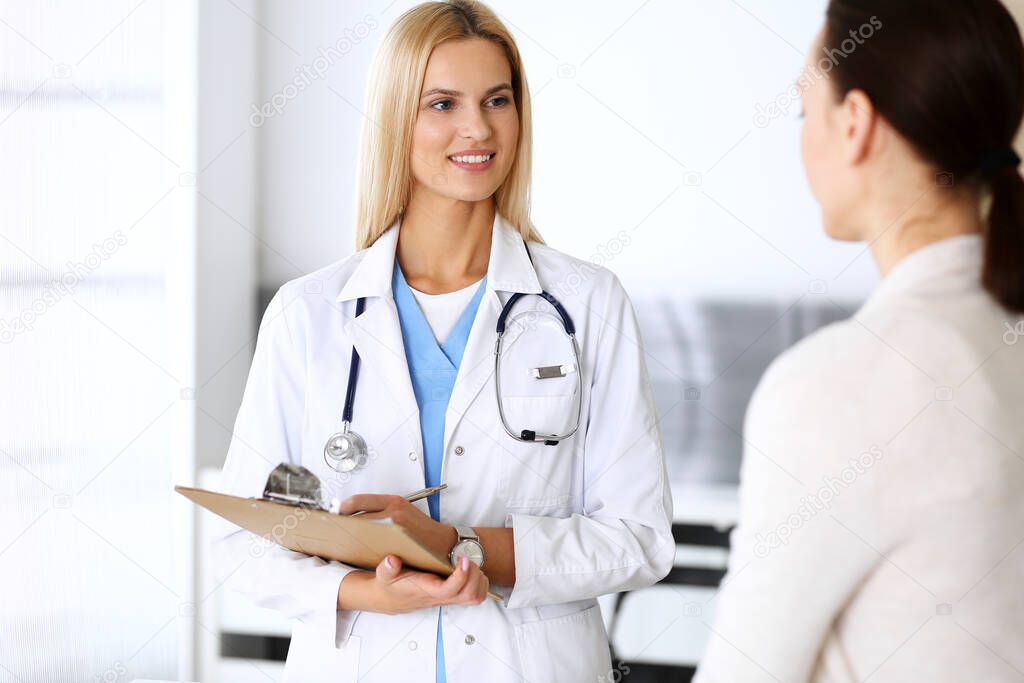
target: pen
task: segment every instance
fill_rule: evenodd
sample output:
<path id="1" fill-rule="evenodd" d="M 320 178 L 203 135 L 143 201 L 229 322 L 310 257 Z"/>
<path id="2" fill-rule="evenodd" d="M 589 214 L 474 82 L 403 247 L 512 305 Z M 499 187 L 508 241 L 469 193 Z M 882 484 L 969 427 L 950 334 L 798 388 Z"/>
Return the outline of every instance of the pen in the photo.
<path id="1" fill-rule="evenodd" d="M 404 497 L 407 501 L 412 502 L 420 500 L 443 490 L 448 486 L 445 482 L 437 486 L 426 488 L 408 494 Z M 362 510 L 353 513 L 349 516 L 358 516 L 366 513 L 368 511 Z"/>

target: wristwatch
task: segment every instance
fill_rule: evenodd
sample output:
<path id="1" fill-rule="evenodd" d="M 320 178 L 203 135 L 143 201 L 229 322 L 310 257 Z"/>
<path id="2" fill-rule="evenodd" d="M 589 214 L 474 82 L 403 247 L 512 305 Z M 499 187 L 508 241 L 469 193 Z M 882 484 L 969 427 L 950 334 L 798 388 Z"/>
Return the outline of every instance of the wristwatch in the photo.
<path id="1" fill-rule="evenodd" d="M 484 551 L 478 535 L 470 527 L 456 526 L 457 540 L 449 554 L 449 559 L 452 566 L 457 567 L 458 558 L 467 557 L 479 567 L 482 567 L 484 560 Z"/>

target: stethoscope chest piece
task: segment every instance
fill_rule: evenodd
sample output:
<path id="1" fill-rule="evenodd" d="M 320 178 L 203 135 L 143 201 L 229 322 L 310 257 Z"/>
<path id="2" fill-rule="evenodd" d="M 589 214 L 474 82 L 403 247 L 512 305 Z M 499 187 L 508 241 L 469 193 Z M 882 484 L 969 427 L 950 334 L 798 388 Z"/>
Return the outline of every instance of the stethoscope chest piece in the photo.
<path id="1" fill-rule="evenodd" d="M 341 472 L 349 472 L 366 463 L 368 450 L 365 440 L 358 434 L 349 430 L 349 424 L 345 422 L 341 431 L 332 435 L 325 444 L 324 455 L 326 463 L 335 470 Z"/>

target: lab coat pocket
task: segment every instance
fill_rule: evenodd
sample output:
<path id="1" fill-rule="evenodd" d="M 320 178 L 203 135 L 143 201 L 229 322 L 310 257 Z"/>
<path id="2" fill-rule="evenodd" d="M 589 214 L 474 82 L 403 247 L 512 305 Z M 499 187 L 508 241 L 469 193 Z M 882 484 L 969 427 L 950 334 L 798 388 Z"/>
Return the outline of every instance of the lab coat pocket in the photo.
<path id="1" fill-rule="evenodd" d="M 524 623 L 515 627 L 515 637 L 523 679 L 531 683 L 563 683 L 577 681 L 599 681 L 608 676 L 612 666 L 609 647 L 599 605 L 595 603 L 590 607 L 572 614 Z"/>
<path id="2" fill-rule="evenodd" d="M 519 434 L 525 429 L 544 434 L 564 435 L 573 428 L 577 412 L 576 397 L 575 393 L 559 395 L 510 396 L 504 397 L 502 406 L 508 426 L 514 433 Z"/>
<path id="3" fill-rule="evenodd" d="M 334 619 L 332 614 L 329 627 L 307 625 L 298 621 L 294 627 L 285 664 L 284 683 L 353 683 L 358 680 L 361 640 L 359 636 L 350 635 L 342 648 L 337 648 L 334 644 Z"/>
<path id="4" fill-rule="evenodd" d="M 504 449 L 508 452 L 502 459 L 502 484 L 507 507 L 534 514 L 544 514 L 537 509 L 554 507 L 567 509 L 571 507 L 573 480 L 575 468 L 574 453 L 577 435 L 555 445 L 548 445 L 542 442 L 525 442 L 509 440 Z M 511 429 L 518 434 L 523 428 L 546 434 L 564 434 L 575 419 L 576 396 L 555 396 L 507 397 L 506 418 Z"/>

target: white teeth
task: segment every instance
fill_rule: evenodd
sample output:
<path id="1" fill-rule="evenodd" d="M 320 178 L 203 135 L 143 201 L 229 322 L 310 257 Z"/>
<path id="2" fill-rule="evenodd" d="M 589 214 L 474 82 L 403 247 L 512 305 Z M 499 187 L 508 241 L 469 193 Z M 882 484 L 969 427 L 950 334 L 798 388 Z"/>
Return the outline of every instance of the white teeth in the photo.
<path id="1" fill-rule="evenodd" d="M 495 154 L 488 154 L 486 155 L 453 156 L 449 157 L 449 158 L 456 162 L 463 163 L 483 163 L 492 158 Z"/>

